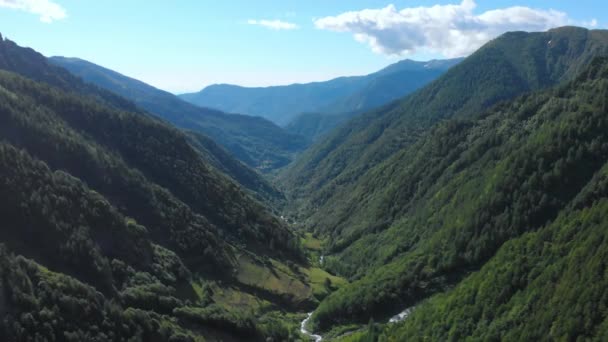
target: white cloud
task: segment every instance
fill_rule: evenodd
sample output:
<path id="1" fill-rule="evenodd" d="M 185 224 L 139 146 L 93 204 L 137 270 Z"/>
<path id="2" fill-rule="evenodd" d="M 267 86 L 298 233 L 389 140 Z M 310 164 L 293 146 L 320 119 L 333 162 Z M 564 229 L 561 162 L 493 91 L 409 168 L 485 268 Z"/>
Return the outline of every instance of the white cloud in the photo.
<path id="1" fill-rule="evenodd" d="M 279 20 L 257 20 L 251 19 L 246 22 L 251 25 L 257 25 L 261 26 L 275 30 L 291 30 L 299 28 L 299 26 L 293 23 L 288 22 Z"/>
<path id="2" fill-rule="evenodd" d="M 598 26 L 598 20 L 594 18 L 588 21 L 584 21 L 580 24 L 583 26 L 593 28 L 597 28 Z"/>
<path id="3" fill-rule="evenodd" d="M 415 7 L 398 10 L 393 4 L 381 9 L 368 9 L 343 13 L 336 16 L 330 16 L 314 20 L 315 26 L 320 29 L 352 33 L 357 41 L 368 44 L 374 52 L 389 55 L 408 55 L 420 52 L 438 53 L 447 57 L 455 57 L 468 55 L 490 40 L 508 31 L 544 31 L 552 28 L 576 23 L 568 17 L 566 13 L 554 10 L 535 9 L 519 6 L 492 10 L 479 14 L 474 13 L 476 6 L 475 0 L 463 0 L 460 4 L 438 5 L 430 7 Z M 577 24 L 588 26 L 597 26 L 597 20 Z"/>
<path id="4" fill-rule="evenodd" d="M 0 7 L 3 7 L 27 12 L 38 15 L 40 16 L 40 20 L 45 23 L 50 23 L 56 20 L 60 20 L 66 18 L 67 16 L 66 10 L 58 4 L 49 0 L 0 0 Z"/>

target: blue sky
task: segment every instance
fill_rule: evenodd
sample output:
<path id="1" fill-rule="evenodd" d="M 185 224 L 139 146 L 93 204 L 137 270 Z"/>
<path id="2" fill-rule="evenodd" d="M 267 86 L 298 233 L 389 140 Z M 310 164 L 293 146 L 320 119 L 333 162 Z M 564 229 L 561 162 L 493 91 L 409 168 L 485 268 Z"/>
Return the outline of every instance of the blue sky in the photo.
<path id="1" fill-rule="evenodd" d="M 400 59 L 409 58 L 421 60 L 466 55 L 489 39 L 507 30 L 538 30 L 569 24 L 600 28 L 608 28 L 608 6 L 605 0 L 554 1 L 542 0 L 517 1 L 513 0 L 396 0 L 392 1 L 362 0 L 337 1 L 319 0 L 296 1 L 292 0 L 189 1 L 133 0 L 114 1 L 52 0 L 0 0 L 0 33 L 21 45 L 31 47 L 48 56 L 57 55 L 83 58 L 172 92 L 196 91 L 211 83 L 229 83 L 250 86 L 262 86 L 329 79 L 338 76 L 370 73 Z"/>

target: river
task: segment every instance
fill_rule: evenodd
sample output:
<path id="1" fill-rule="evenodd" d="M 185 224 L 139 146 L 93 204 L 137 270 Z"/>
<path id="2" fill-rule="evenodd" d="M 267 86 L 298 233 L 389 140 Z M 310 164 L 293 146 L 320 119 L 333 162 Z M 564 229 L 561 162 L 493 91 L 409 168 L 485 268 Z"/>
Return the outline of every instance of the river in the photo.
<path id="1" fill-rule="evenodd" d="M 301 330 L 300 328 L 301 333 L 309 337 L 315 341 L 316 342 L 321 342 L 323 338 L 321 337 L 323 336 L 314 334 L 307 329 L 306 326 L 310 319 L 313 313 L 312 312 L 307 314 L 307 318 L 302 321 L 301 324 Z"/>
<path id="2" fill-rule="evenodd" d="M 404 320 L 411 314 L 414 309 L 414 307 L 408 307 L 408 308 L 396 315 L 390 318 L 389 322 L 387 323 L 395 323 L 400 322 Z"/>
<path id="3" fill-rule="evenodd" d="M 306 326 L 312 316 L 313 312 L 307 314 L 307 316 L 301 323 L 301 330 L 300 328 L 301 333 L 311 338 L 316 342 L 321 342 L 323 339 L 321 335 L 314 334 L 306 328 Z M 406 319 L 413 311 L 414 307 L 413 306 L 407 308 L 403 311 L 389 319 L 388 324 L 398 323 Z"/>

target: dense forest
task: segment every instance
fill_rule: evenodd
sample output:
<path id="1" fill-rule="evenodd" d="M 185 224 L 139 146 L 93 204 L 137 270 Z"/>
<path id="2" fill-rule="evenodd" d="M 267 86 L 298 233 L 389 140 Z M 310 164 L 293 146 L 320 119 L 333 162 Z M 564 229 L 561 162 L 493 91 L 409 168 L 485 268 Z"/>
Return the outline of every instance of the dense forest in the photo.
<path id="1" fill-rule="evenodd" d="M 293 163 L 282 172 L 279 178 L 282 185 L 292 193 L 294 214 L 301 212 L 303 218 L 315 213 L 317 208 L 324 207 L 326 203 L 341 203 L 340 196 L 349 192 L 348 187 L 352 185 L 371 168 L 386 160 L 419 139 L 422 134 L 440 120 L 452 117 L 469 117 L 498 102 L 513 98 L 526 92 L 550 86 L 573 77 L 596 56 L 608 53 L 608 34 L 601 30 L 590 31 L 581 28 L 565 27 L 545 32 L 534 33 L 514 32 L 505 34 L 485 45 L 465 60 L 449 70 L 441 77 L 427 86 L 400 100 L 358 116 L 339 127 L 308 149 Z M 327 213 L 319 212 L 320 216 L 327 217 Z M 310 226 L 320 226 L 314 222 Z"/>
<path id="2" fill-rule="evenodd" d="M 297 333 L 296 324 L 286 319 L 284 310 L 303 310 L 315 302 L 307 263 L 299 236 L 263 204 L 255 200 L 243 186 L 221 171 L 234 166 L 232 157 L 207 138 L 192 132 L 182 132 L 137 108 L 127 100 L 78 80 L 64 70 L 48 64 L 46 58 L 4 39 L 0 46 L 0 135 L 0 212 L 4 219 L 0 232 L 2 263 L 0 267 L 2 324 L 0 334 L 4 340 L 105 340 L 178 341 L 252 338 L 257 341 L 275 337 L 283 339 Z M 251 302 L 246 309 L 232 303 L 237 300 Z M 272 275 L 268 278 L 255 278 L 256 273 Z M 204 149 L 221 149 L 205 155 Z M 210 154 L 219 159 L 208 160 Z"/>
<path id="3" fill-rule="evenodd" d="M 391 306 L 396 312 L 401 307 L 412 306 L 429 295 L 444 290 L 481 266 L 507 241 L 527 232 L 539 229 L 591 193 L 601 198 L 593 184 L 608 158 L 606 128 L 608 84 L 607 63 L 599 59 L 591 69 L 573 83 L 545 93 L 535 93 L 495 108 L 476 121 L 448 121 L 435 129 L 411 149 L 419 156 L 434 156 L 426 168 L 414 161 L 412 168 L 418 175 L 402 178 L 401 189 L 412 189 L 410 194 L 403 192 L 392 195 L 393 201 L 384 201 L 379 204 L 385 206 L 399 201 L 394 196 L 409 197 L 404 208 L 375 207 L 379 210 L 406 210 L 405 218 L 388 227 L 369 234 L 346 254 L 344 263 L 374 269 L 359 280 L 326 299 L 317 310 L 315 316 L 321 326 L 336 319 L 367 321 L 369 316 L 382 317 Z M 385 168 L 400 168 L 396 163 Z"/>
<path id="4" fill-rule="evenodd" d="M 604 126 L 606 87 L 605 61 L 594 58 L 608 54 L 608 36 L 605 32 L 566 27 L 542 33 L 508 33 L 491 42 L 433 83 L 401 101 L 359 116 L 323 138 L 280 176 L 284 187 L 291 191 L 293 214 L 319 235 L 326 237 L 324 265 L 330 271 L 349 278 L 354 281 L 326 298 L 312 316 L 311 326 L 320 331 L 336 330 L 336 326 L 365 325 L 371 318 L 384 323 L 393 315 L 438 293 L 443 293 L 478 272 L 506 242 L 542 228 L 567 211 L 573 200 L 587 188 L 606 161 Z M 432 335 L 430 319 L 410 329 L 408 338 L 424 336 L 416 333 L 427 328 L 432 340 L 459 339 L 471 335 L 471 331 L 458 335 Z M 445 314 L 455 321 L 461 317 L 445 308 Z M 389 329 L 385 337 L 396 336 Z M 454 322 L 445 324 L 448 331 Z"/>
<path id="5" fill-rule="evenodd" d="M 603 340 L 607 338 L 608 311 L 606 307 L 606 283 L 608 279 L 605 268 L 606 246 L 607 147 L 605 129 L 608 107 L 606 100 L 608 93 L 608 59 L 598 59 L 573 82 L 550 91 L 528 95 L 508 104 L 501 105 L 483 114 L 481 119 L 464 128 L 465 135 L 497 135 L 498 139 L 482 152 L 481 159 L 491 160 L 505 172 L 502 183 L 504 201 L 512 201 L 501 214 L 503 225 L 498 222 L 477 229 L 471 243 L 483 247 L 488 240 L 479 238 L 497 234 L 506 222 L 525 224 L 524 233 L 502 244 L 486 263 L 475 268 L 454 287 L 415 304 L 412 314 L 401 323 L 387 325 L 382 328 L 371 326 L 360 333 L 343 340 L 356 341 L 376 340 L 381 341 L 427 340 L 455 341 L 460 340 L 494 340 L 517 341 L 544 340 Z M 467 230 L 454 231 L 452 237 L 460 241 L 459 234 Z M 496 182 L 487 177 L 485 182 Z"/>
<path id="6" fill-rule="evenodd" d="M 209 137 L 221 145 L 242 162 L 254 168 L 268 172 L 286 165 L 292 160 L 294 154 L 303 150 L 308 144 L 307 139 L 298 135 L 289 133 L 267 120 L 261 118 L 235 114 L 228 114 L 215 110 L 195 106 L 182 100 L 174 95 L 89 62 L 75 58 L 52 57 L 48 59 L 51 64 L 63 67 L 84 80 L 129 99 L 142 108 L 177 126 Z M 252 190 L 258 192 L 258 187 Z"/>

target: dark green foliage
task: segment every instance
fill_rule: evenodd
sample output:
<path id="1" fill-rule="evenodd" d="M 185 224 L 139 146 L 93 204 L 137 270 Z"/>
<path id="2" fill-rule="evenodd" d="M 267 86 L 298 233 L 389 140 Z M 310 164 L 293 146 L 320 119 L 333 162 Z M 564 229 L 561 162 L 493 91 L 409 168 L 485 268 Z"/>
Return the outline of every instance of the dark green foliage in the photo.
<path id="1" fill-rule="evenodd" d="M 352 225 L 345 225 L 338 233 L 348 241 L 341 244 L 337 238 L 334 248 L 344 267 L 339 271 L 363 277 L 331 295 L 323 301 L 313 317 L 324 328 L 330 324 L 357 321 L 362 323 L 372 315 L 376 317 L 396 312 L 434 293 L 441 291 L 485 263 L 507 241 L 549 223 L 573 203 L 588 203 L 587 197 L 603 196 L 587 188 L 608 160 L 608 124 L 608 61 L 598 60 L 574 82 L 550 91 L 527 95 L 507 104 L 500 105 L 473 121 L 452 120 L 439 125 L 417 143 L 373 169 L 370 175 L 366 175 L 355 189 L 352 202 L 345 204 L 346 208 L 355 209 Z M 392 219 L 388 224 L 369 228 L 369 223 L 388 217 Z M 358 225 L 359 221 L 366 219 L 371 221 Z"/>
<path id="2" fill-rule="evenodd" d="M 298 114 L 313 112 L 330 114 L 340 113 L 361 112 L 387 103 L 408 94 L 436 78 L 448 69 L 462 60 L 459 59 L 423 62 L 404 60 L 389 66 L 377 72 L 365 76 L 341 77 L 329 81 L 260 88 L 249 88 L 223 84 L 210 86 L 197 93 L 179 95 L 181 98 L 197 105 L 214 108 L 228 112 L 233 112 L 264 117 L 280 125 L 290 125 L 293 132 L 307 133 L 308 131 L 291 124 Z M 328 131 L 332 122 L 323 120 L 317 123 L 322 131 Z M 306 126 L 314 123 L 302 122 L 304 119 L 317 119 L 314 117 L 302 117 L 299 121 Z"/>
<path id="3" fill-rule="evenodd" d="M 261 335 L 272 339 L 272 341 L 290 341 L 294 340 L 294 336 L 296 336 L 298 329 L 292 326 L 291 327 L 286 324 L 284 318 L 277 314 L 271 312 L 261 317 L 257 324 L 258 330 Z"/>
<path id="4" fill-rule="evenodd" d="M 250 166 L 265 171 L 269 171 L 283 166 L 290 162 L 293 154 L 302 150 L 307 146 L 307 141 L 300 136 L 289 134 L 279 127 L 266 120 L 243 115 L 227 114 L 214 110 L 198 107 L 186 102 L 171 94 L 125 76 L 83 60 L 68 58 L 54 57 L 49 59 L 50 63 L 63 67 L 86 81 L 125 97 L 146 110 L 170 122 L 178 127 L 206 135 L 210 137 L 229 151 L 241 161 Z M 257 182 L 264 183 L 263 178 L 259 177 Z M 232 174 L 236 180 L 240 181 L 237 174 Z M 259 188 L 253 188 L 255 192 Z"/>
<path id="5" fill-rule="evenodd" d="M 62 68 L 49 64 L 44 56 L 32 49 L 24 48 L 5 38 L 0 37 L 0 69 L 12 71 L 32 80 L 45 83 L 66 91 L 70 91 L 88 95 L 105 104 L 118 108 L 135 112 L 138 111 L 135 105 L 127 100 L 108 91 L 103 90 L 95 86 L 83 83 L 79 78 L 75 77 Z"/>
<path id="6" fill-rule="evenodd" d="M 374 322 L 373 318 L 370 318 L 367 328 L 366 335 L 363 340 L 363 341 L 368 342 L 376 342 L 378 337 L 378 329 L 375 323 Z"/>
<path id="7" fill-rule="evenodd" d="M 189 136 L 143 113 L 127 111 L 104 92 L 92 86 L 77 92 L 79 83 L 51 86 L 2 70 L 0 74 L 0 195 L 0 239 L 10 253 L 2 249 L 0 271 L 0 296 L 1 340 L 61 340 L 200 341 L 213 326 L 205 323 L 182 323 L 175 313 L 188 306 L 200 310 L 212 305 L 213 299 L 207 294 L 199 298 L 193 286 L 192 273 L 199 279 L 218 278 L 229 284 L 236 284 L 237 254 L 254 252 L 260 256 L 299 261 L 302 257 L 298 239 L 283 222 L 269 213 L 263 205 L 252 199 L 232 180 L 207 163 L 201 150 L 191 144 L 205 144 L 206 148 L 220 148 L 207 141 Z M 22 62 L 37 62 L 36 54 L 5 41 L 0 46 L 0 55 Z M 59 69 L 42 66 L 39 75 L 26 64 L 30 77 L 53 83 L 66 75 Z M 255 319 L 251 321 L 260 338 L 276 334 Z M 233 311 L 215 318 L 216 324 L 232 322 Z M 21 71 L 22 64 L 17 63 L 13 71 Z M 13 256 L 11 252 L 34 260 Z M 48 311 L 50 316 L 38 316 Z"/>
<path id="8" fill-rule="evenodd" d="M 455 290 L 434 297 L 422 305 L 403 324 L 386 329 L 382 341 L 399 341 L 420 339 L 422 335 L 429 340 L 456 341 L 467 337 L 473 340 L 529 341 L 534 340 L 606 340 L 608 336 L 608 309 L 606 261 L 608 257 L 608 246 L 606 242 L 608 203 L 605 198 L 579 210 L 569 209 L 554 222 L 537 232 L 527 234 L 506 244 L 493 259 L 478 272 L 465 280 Z M 603 196 L 608 195 L 604 190 Z"/>
<path id="9" fill-rule="evenodd" d="M 93 188 L 117 203 L 117 207 L 126 209 L 125 213 L 152 229 L 153 236 L 158 236 L 164 245 L 171 241 L 170 247 L 183 251 L 185 257 L 197 259 L 197 254 L 207 250 L 217 258 L 226 258 L 212 251 L 218 246 L 217 233 L 245 243 L 264 240 L 276 233 L 280 242 L 288 239 L 289 233 L 277 220 L 265 212 L 262 206 L 250 200 L 231 182 L 208 167 L 188 143 L 188 139 L 177 131 L 141 115 L 115 111 L 78 96 L 65 95 L 53 89 L 5 73 L 0 81 L 5 99 L 0 105 L 6 114 L 1 117 L 3 124 L 0 131 L 10 142 L 26 148 L 54 168 L 63 169 L 84 180 Z M 11 93 L 20 94 L 13 99 Z"/>
<path id="10" fill-rule="evenodd" d="M 194 341 L 171 326 L 163 324 L 164 318 L 156 313 L 133 309 L 124 310 L 116 301 L 110 300 L 92 287 L 85 285 L 73 278 L 46 270 L 35 263 L 22 257 L 15 257 L 7 253 L 4 248 L 0 246 L 0 298 L 2 319 L 0 323 L 0 339 L 4 341 L 155 341 L 167 341 L 180 337 L 185 341 Z"/>
<path id="11" fill-rule="evenodd" d="M 113 281 L 109 260 L 120 259 L 139 269 L 151 270 L 152 256 L 153 252 L 145 228 L 129 222 L 116 211 L 104 198 L 89 190 L 73 177 L 60 171 L 53 173 L 42 163 L 33 160 L 23 152 L 0 143 L 0 193 L 5 194 L 0 205 L 0 215 L 3 219 L 3 228 L 0 232 L 1 240 L 20 252 L 43 260 L 51 267 L 68 271 L 88 281 L 97 283 L 103 292 L 113 293 Z"/>
<path id="12" fill-rule="evenodd" d="M 284 204 L 285 198 L 284 194 L 254 170 L 248 167 L 234 157 L 222 147 L 206 136 L 191 131 L 187 134 L 192 138 L 191 140 L 196 149 L 201 152 L 201 156 L 207 163 L 226 175 L 230 176 L 235 181 L 249 191 L 251 195 L 266 203 L 273 205 L 274 207 L 278 207 Z"/>
<path id="13" fill-rule="evenodd" d="M 212 326 L 221 330 L 230 331 L 243 338 L 249 337 L 253 339 L 259 337 L 255 326 L 253 317 L 242 312 L 228 311 L 216 305 L 212 305 L 204 308 L 186 307 L 175 309 L 174 313 L 176 317 L 188 324 L 195 324 Z"/>

